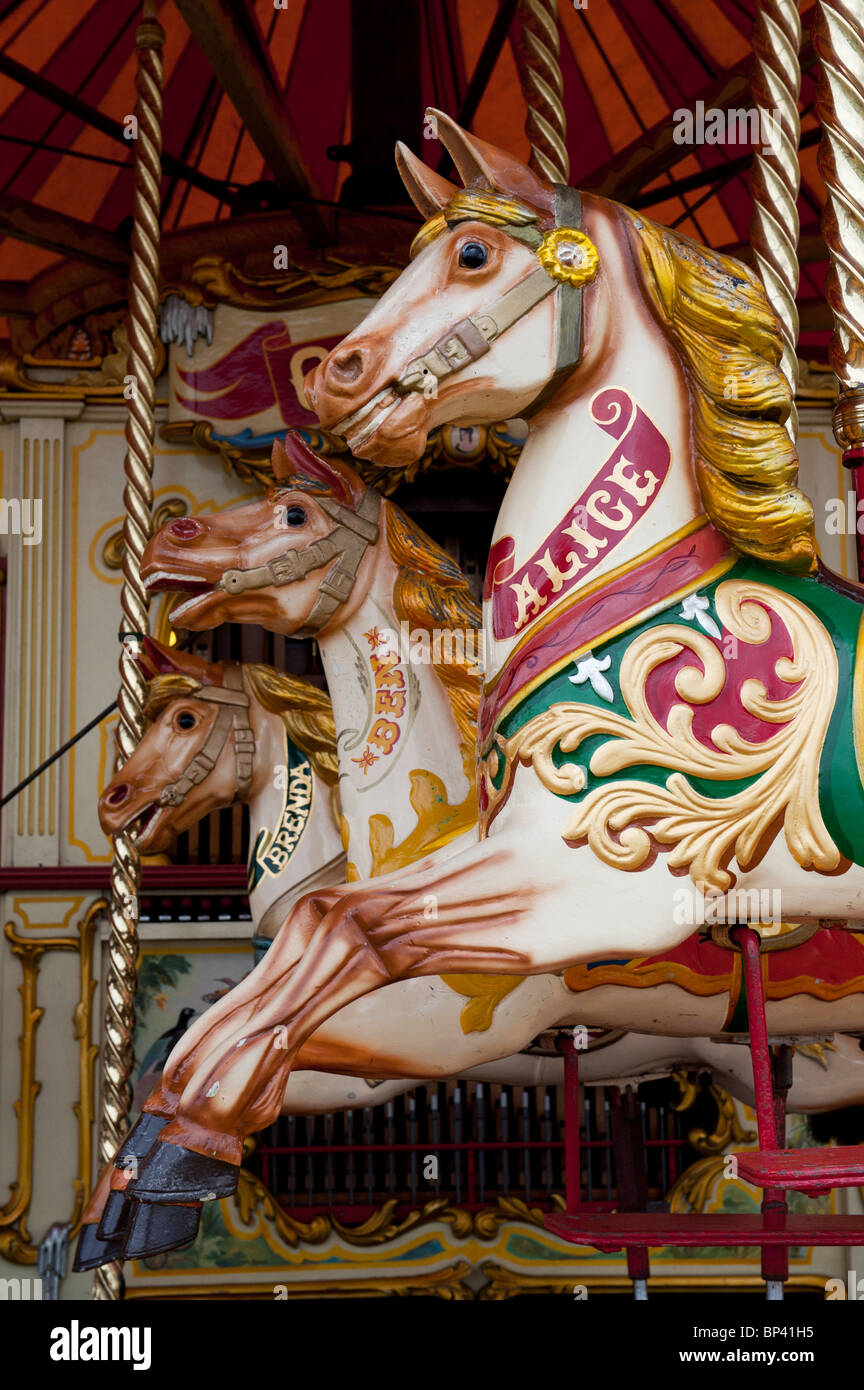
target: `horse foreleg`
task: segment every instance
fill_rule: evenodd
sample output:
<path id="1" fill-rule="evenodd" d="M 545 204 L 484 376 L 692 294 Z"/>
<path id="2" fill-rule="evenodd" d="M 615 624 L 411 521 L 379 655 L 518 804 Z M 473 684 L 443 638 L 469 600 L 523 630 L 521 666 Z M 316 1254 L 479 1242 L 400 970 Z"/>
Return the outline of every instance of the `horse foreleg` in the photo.
<path id="1" fill-rule="evenodd" d="M 250 974 L 196 1020 L 182 1036 L 170 1054 L 159 1084 L 142 1107 L 143 1112 L 163 1116 L 172 1116 L 176 1111 L 180 1095 L 189 1078 L 211 1053 L 219 1049 L 226 1037 L 236 1034 L 255 1013 L 275 981 L 290 977 L 335 896 L 325 890 L 302 899 L 273 941 L 264 958 Z"/>
<path id="2" fill-rule="evenodd" d="M 514 923 L 527 907 L 526 893 L 512 890 L 456 901 L 436 913 L 436 929 L 463 927 L 467 944 L 454 946 L 447 954 L 423 944 L 424 927 L 428 929 L 428 893 L 372 883 L 342 891 L 338 901 L 325 916 L 296 969 L 260 999 L 253 1018 L 232 1034 L 219 1053 L 213 1049 L 189 1078 L 171 1123 L 161 1133 L 160 1140 L 208 1157 L 239 1165 L 244 1137 L 272 1123 L 280 1113 L 285 1086 L 298 1050 L 318 1027 L 347 1004 L 381 986 L 419 974 L 441 974 L 441 968 L 456 972 L 480 967 L 493 972 L 518 972 L 527 965 L 524 955 L 496 944 L 496 934 Z M 446 874 L 436 880 L 442 889 L 455 876 Z"/>

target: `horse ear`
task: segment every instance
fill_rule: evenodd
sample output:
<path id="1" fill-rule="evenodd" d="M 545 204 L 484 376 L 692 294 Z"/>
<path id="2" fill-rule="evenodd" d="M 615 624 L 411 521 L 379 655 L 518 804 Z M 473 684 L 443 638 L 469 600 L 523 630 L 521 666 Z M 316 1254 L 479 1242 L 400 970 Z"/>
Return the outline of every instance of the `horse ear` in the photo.
<path id="1" fill-rule="evenodd" d="M 416 207 L 426 220 L 432 217 L 446 205 L 458 190 L 457 186 L 427 166 L 406 146 L 401 141 L 396 143 L 396 162 L 398 171 L 405 187 Z"/>
<path id="2" fill-rule="evenodd" d="M 193 653 L 164 644 L 151 637 L 144 637 L 140 653 L 136 658 L 139 666 L 148 679 L 165 674 L 185 674 L 207 685 L 217 685 L 222 683 L 222 667 L 217 663 L 210 663 Z"/>
<path id="3" fill-rule="evenodd" d="M 366 489 L 365 483 L 355 469 L 349 464 L 336 457 L 326 458 L 314 452 L 305 441 L 299 431 L 293 430 L 287 433 L 283 442 L 274 442 L 272 457 L 274 474 L 280 482 L 291 484 L 296 479 L 301 486 L 303 478 L 324 484 L 337 501 L 353 509 L 359 505 Z"/>
<path id="4" fill-rule="evenodd" d="M 148 680 L 158 675 L 177 670 L 170 658 L 171 648 L 146 635 L 136 656 L 137 665 Z"/>
<path id="5" fill-rule="evenodd" d="M 466 187 L 499 192 L 520 200 L 544 212 L 554 215 L 554 187 L 515 156 L 465 131 L 448 115 L 433 108 L 427 108 L 426 117 L 431 120 L 440 140 L 450 155 Z"/>

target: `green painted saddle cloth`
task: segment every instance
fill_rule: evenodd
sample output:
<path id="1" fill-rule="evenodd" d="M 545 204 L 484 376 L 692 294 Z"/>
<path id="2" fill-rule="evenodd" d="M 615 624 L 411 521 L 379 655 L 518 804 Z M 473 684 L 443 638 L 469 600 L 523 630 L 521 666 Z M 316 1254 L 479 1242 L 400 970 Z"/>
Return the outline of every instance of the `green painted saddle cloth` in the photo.
<path id="1" fill-rule="evenodd" d="M 860 636 L 862 608 L 851 586 L 832 576 L 794 578 L 737 555 L 705 521 L 562 605 L 524 637 L 484 697 L 479 723 L 481 828 L 484 834 L 509 795 L 517 765 L 532 766 L 543 784 L 570 805 L 561 822 L 566 841 L 587 844 L 611 866 L 634 871 L 664 852 L 670 869 L 688 875 L 702 892 L 724 892 L 732 886 L 731 859 L 745 869 L 781 830 L 798 863 L 830 873 L 847 861 L 864 863 L 864 791 L 860 754 L 862 716 Z"/>

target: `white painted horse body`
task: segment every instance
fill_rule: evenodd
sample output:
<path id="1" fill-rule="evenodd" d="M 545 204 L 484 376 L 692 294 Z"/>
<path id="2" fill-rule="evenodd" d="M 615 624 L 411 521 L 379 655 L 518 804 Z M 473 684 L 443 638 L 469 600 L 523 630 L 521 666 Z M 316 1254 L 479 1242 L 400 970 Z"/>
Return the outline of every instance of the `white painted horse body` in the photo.
<path id="1" fill-rule="evenodd" d="M 709 1072 L 716 1083 L 741 1102 L 753 1107 L 752 1065 L 748 1048 L 707 1038 L 677 1038 L 628 1033 L 606 1045 L 580 1054 L 580 1083 L 586 1086 L 632 1086 L 666 1077 L 680 1069 Z M 786 1101 L 789 1113 L 811 1114 L 864 1104 L 864 1052 L 858 1038 L 839 1034 L 821 1046 L 794 1050 L 793 1081 Z M 293 1073 L 286 1089 L 284 1113 L 308 1114 L 324 1113 L 386 1103 L 429 1078 L 385 1080 L 371 1088 L 360 1078 L 299 1071 Z M 522 1053 L 457 1072 L 462 1080 L 502 1085 L 547 1086 L 563 1083 L 563 1060 L 549 1054 Z"/>
<path id="2" fill-rule="evenodd" d="M 639 989 L 602 985 L 575 995 L 558 976 L 530 976 L 495 1002 L 485 1027 L 465 1029 L 466 1002 L 458 977 L 449 984 L 439 978 L 405 981 L 350 1004 L 308 1039 L 285 1091 L 283 1113 L 322 1113 L 354 1104 L 376 1105 L 425 1079 L 467 1075 L 476 1079 L 516 1082 L 532 1073 L 536 1061 L 507 1050 L 526 1046 L 546 1028 L 578 1024 L 643 1029 L 626 1046 L 621 1042 L 585 1057 L 587 1081 L 620 1075 L 624 1056 L 632 1058 L 634 1078 L 657 1066 L 658 1056 L 685 1057 L 689 1052 L 673 1039 L 651 1038 L 674 1013 L 692 1035 L 691 1054 L 700 1057 L 698 1035 L 722 1031 L 727 997 L 701 998 L 673 985 Z M 272 933 L 274 917 L 304 892 L 343 881 L 345 861 L 331 800 L 336 725 L 323 726 L 326 702 L 316 690 L 267 668 L 238 666 L 239 684 L 246 692 L 253 751 L 245 799 L 250 816 L 250 903 L 257 938 Z M 116 833 L 134 821 L 140 822 L 139 843 L 145 853 L 167 848 L 174 836 L 215 811 L 231 805 L 238 795 L 234 748 L 227 734 L 211 769 L 181 796 L 168 794 L 205 745 L 217 707 L 207 697 L 226 689 L 226 667 L 147 639 L 140 661 L 150 678 L 148 708 L 153 722 L 133 755 L 108 783 L 99 802 L 105 833 Z M 864 1010 L 854 995 L 842 1009 L 802 995 L 790 1001 L 769 1001 L 768 1013 L 773 1032 L 782 1032 L 792 1016 L 811 1033 L 828 1025 L 864 1028 Z M 846 1093 L 837 1078 L 839 1055 L 829 1052 L 826 1066 L 838 1104 L 857 1104 L 857 1087 Z M 280 848 L 280 827 L 292 830 L 272 863 L 267 849 Z M 309 738 L 310 757 L 292 740 L 289 722 L 296 737 Z M 302 798 L 295 793 L 300 770 Z M 304 709 L 311 723 L 299 723 Z"/>

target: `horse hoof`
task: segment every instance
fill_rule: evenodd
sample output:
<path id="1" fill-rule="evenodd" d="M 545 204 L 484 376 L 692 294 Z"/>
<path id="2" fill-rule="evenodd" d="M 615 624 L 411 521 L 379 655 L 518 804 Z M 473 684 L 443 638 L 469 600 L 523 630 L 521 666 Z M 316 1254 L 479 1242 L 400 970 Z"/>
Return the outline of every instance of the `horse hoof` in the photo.
<path id="1" fill-rule="evenodd" d="M 104 1241 L 114 1239 L 123 1235 L 128 1225 L 130 1217 L 129 1202 L 124 1191 L 111 1191 L 108 1197 L 96 1231 L 97 1238 Z"/>
<path id="2" fill-rule="evenodd" d="M 141 1203 L 177 1204 L 208 1201 L 230 1196 L 237 1190 L 239 1170 L 237 1166 L 167 1142 L 156 1142 L 140 1167 L 137 1180 L 129 1184 L 128 1195 Z"/>
<path id="3" fill-rule="evenodd" d="M 119 1169 L 132 1169 L 134 1173 L 138 1160 L 144 1158 L 156 1141 L 160 1132 L 169 1122 L 169 1118 L 146 1112 L 142 1112 L 126 1136 L 114 1160 L 114 1166 Z"/>
<path id="4" fill-rule="evenodd" d="M 197 1235 L 201 1212 L 200 1206 L 185 1206 L 161 1204 L 152 1202 L 144 1203 L 135 1201 L 130 1203 L 132 1210 L 128 1231 L 122 1245 L 122 1259 L 142 1259 L 183 1247 L 191 1243 Z"/>
<path id="5" fill-rule="evenodd" d="M 74 1272 L 85 1272 L 121 1258 L 122 1240 L 103 1240 L 98 1236 L 95 1224 L 89 1224 L 82 1227 L 72 1268 Z"/>

